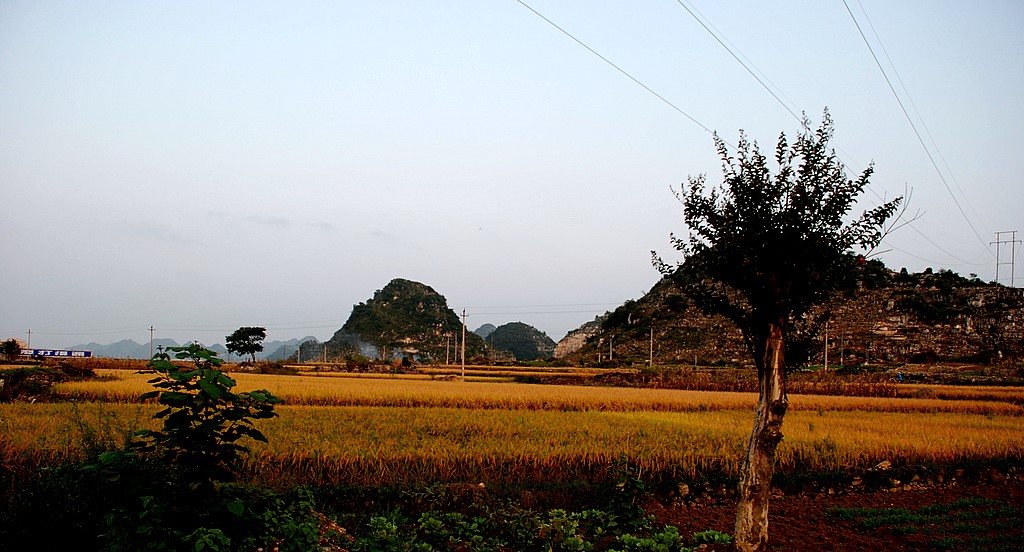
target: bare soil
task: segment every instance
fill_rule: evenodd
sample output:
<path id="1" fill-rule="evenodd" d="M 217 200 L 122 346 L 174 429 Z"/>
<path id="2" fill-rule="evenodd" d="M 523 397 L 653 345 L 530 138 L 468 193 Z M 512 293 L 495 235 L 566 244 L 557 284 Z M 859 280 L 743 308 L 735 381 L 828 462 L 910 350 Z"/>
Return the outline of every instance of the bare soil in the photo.
<path id="1" fill-rule="evenodd" d="M 1011 481 L 907 491 L 852 492 L 839 495 L 808 494 L 772 498 L 769 514 L 769 551 L 840 551 L 844 552 L 946 550 L 1024 550 L 1024 529 L 1021 525 L 1020 513 L 1024 505 L 1024 481 L 1018 479 Z M 901 508 L 913 511 L 926 506 L 950 504 L 960 500 L 978 498 L 993 500 L 1017 510 L 1017 516 L 1008 520 L 1004 517 L 980 521 L 981 527 L 968 534 L 959 533 L 955 523 L 938 526 L 924 526 L 906 535 L 890 527 L 868 529 L 857 520 L 844 520 L 828 513 L 838 508 Z M 724 501 L 716 504 L 669 506 L 653 504 L 647 506 L 647 511 L 655 516 L 658 523 L 676 525 L 683 536 L 709 529 L 732 533 L 735 505 L 733 501 Z M 970 543 L 971 539 L 988 540 L 992 545 Z M 728 550 L 717 546 L 711 550 Z"/>

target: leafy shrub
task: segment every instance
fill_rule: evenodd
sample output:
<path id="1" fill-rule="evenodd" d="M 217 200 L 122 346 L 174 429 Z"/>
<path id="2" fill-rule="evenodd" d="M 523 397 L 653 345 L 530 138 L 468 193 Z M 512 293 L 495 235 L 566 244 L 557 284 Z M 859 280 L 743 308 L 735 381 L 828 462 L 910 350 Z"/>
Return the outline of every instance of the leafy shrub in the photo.
<path id="1" fill-rule="evenodd" d="M 167 465 L 187 484 L 210 486 L 214 481 L 233 481 L 237 472 L 236 459 L 240 453 L 249 450 L 237 441 L 245 437 L 266 442 L 266 437 L 253 425 L 253 420 L 275 417 L 274 405 L 281 401 L 265 389 L 237 394 L 231 391 L 237 383 L 218 367 L 223 363 L 214 352 L 195 344 L 185 347 L 170 347 L 176 359 L 189 359 L 193 364 L 190 370 L 173 363 L 167 353 L 156 354 L 148 366 L 159 376 L 149 381 L 157 390 L 141 395 L 141 399 L 157 398 L 166 408 L 156 413 L 155 418 L 164 420 L 162 430 L 141 430 L 136 434 L 142 439 L 131 446 L 139 452 L 160 454 Z"/>
<path id="2" fill-rule="evenodd" d="M 191 360 L 192 366 L 182 366 L 171 361 L 168 353 L 157 354 L 147 366 L 159 376 L 149 381 L 157 390 L 143 395 L 167 407 L 153 415 L 164 422 L 161 430 L 141 430 L 129 450 L 100 453 L 97 463 L 86 466 L 83 471 L 96 473 L 126 492 L 105 515 L 106 530 L 102 540 L 105 550 L 162 550 L 184 546 L 196 550 L 222 550 L 274 545 L 280 550 L 306 550 L 315 548 L 321 537 L 310 494 L 301 493 L 290 502 L 269 491 L 225 484 L 236 479 L 238 454 L 248 450 L 238 442 L 244 437 L 266 442 L 266 438 L 254 425 L 254 420 L 276 416 L 273 410 L 278 399 L 265 390 L 234 394 L 235 381 L 217 368 L 223 363 L 214 353 L 196 344 L 168 349 L 179 360 Z"/>
<path id="3" fill-rule="evenodd" d="M 9 402 L 20 400 L 44 398 L 48 396 L 54 383 L 72 380 L 79 380 L 97 377 L 95 373 L 91 368 L 61 361 L 56 363 L 48 362 L 40 366 L 22 366 L 14 368 L 0 370 L 0 402 Z"/>

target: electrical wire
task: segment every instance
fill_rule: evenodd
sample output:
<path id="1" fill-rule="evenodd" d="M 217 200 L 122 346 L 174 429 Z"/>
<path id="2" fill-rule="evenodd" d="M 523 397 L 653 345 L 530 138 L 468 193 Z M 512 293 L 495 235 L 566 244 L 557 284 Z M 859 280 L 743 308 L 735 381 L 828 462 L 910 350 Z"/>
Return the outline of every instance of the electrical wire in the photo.
<path id="1" fill-rule="evenodd" d="M 878 33 L 860 0 L 856 1 L 869 27 L 884 55 L 908 101 L 937 154 L 963 200 L 982 228 L 988 233 L 992 233 L 985 225 L 983 219 L 971 203 L 968 196 L 963 190 L 937 144 L 915 103 L 886 49 Z"/>
<path id="2" fill-rule="evenodd" d="M 677 0 L 677 3 L 681 6 L 749 73 L 772 97 L 802 125 L 805 123 L 804 118 L 798 115 L 777 95 L 775 91 L 764 82 L 767 78 L 766 76 L 763 81 L 758 73 L 764 74 L 759 70 L 755 71 L 751 69 L 752 63 L 747 58 L 746 63 L 740 56 L 731 46 L 731 42 L 724 39 L 724 35 L 720 36 L 720 31 L 716 33 L 717 29 L 712 30 L 713 26 L 709 22 L 705 22 L 702 14 L 698 17 L 699 12 L 682 0 Z"/>
<path id="3" fill-rule="evenodd" d="M 773 82 L 771 87 L 768 86 L 765 81 L 772 82 L 765 76 L 762 80 L 763 72 L 756 68 L 753 63 L 746 59 L 730 41 L 725 37 L 723 33 L 716 28 L 698 11 L 683 0 L 676 0 L 679 5 L 695 20 L 740 64 L 763 88 L 769 92 L 772 96 L 787 112 L 803 124 L 804 124 L 803 118 L 799 117 L 781 97 L 773 90 L 779 88 Z M 922 233 L 919 229 L 911 225 L 911 228 L 918 234 L 934 246 L 940 251 L 952 258 L 964 264 L 976 266 L 979 266 L 983 263 L 971 263 L 951 253 L 927 236 Z M 890 65 L 892 66 L 898 80 L 906 92 L 906 88 L 899 77 L 899 73 L 895 71 L 895 67 L 890 60 Z M 965 201 L 977 217 L 977 214 L 970 202 L 965 200 L 966 198 L 961 189 L 961 193 L 964 197 Z M 880 200 L 883 200 L 882 196 L 869 187 L 870 191 Z M 909 254 L 902 250 L 901 251 L 916 258 L 930 262 L 934 262 L 915 255 Z M 867 20 L 872 29 L 877 39 L 877 33 L 875 30 L 868 17 Z M 907 93 L 908 99 L 917 113 L 916 107 Z M 885 50 L 883 44 L 882 49 L 888 60 L 889 58 L 888 54 Z M 919 134 L 918 137 L 921 141 L 923 146 L 924 144 Z M 954 183 L 957 184 L 957 188 L 960 189 L 959 186 L 954 179 Z M 904 111 L 907 116 L 909 121 L 909 115 Z M 935 166 L 937 172 L 939 167 Z M 978 236 L 976 231 L 975 235 L 980 238 L 980 236 Z M 925 125 L 925 130 L 927 133 L 927 128 Z M 966 218 L 966 213 L 962 213 Z M 891 82 L 889 87 L 892 89 Z M 847 6 L 847 10 L 849 11 L 849 6 Z M 879 43 L 881 46 L 881 42 L 879 38 Z M 951 194 L 952 196 L 952 190 L 949 190 Z M 967 219 L 969 224 L 971 220 Z M 931 138 L 930 132 L 928 137 Z M 942 162 L 945 163 L 944 157 Z M 893 90 L 894 96 L 895 94 L 895 90 Z M 939 154 L 941 158 L 941 150 Z M 920 119 L 920 114 L 917 115 Z M 931 140 L 934 144 L 934 139 Z M 878 61 L 876 57 L 876 64 Z M 779 92 L 782 93 L 780 88 Z M 942 176 L 940 171 L 940 177 Z M 897 98 L 899 100 L 898 95 Z"/>
<path id="4" fill-rule="evenodd" d="M 527 4 L 522 0 L 515 0 L 520 4 L 587 50 L 656 97 L 671 108 L 685 117 L 708 133 L 714 134 L 714 131 L 709 128 L 692 116 L 658 93 L 625 70 L 602 55 L 572 34 Z"/>
<path id="5" fill-rule="evenodd" d="M 793 101 L 758 68 L 716 27 L 697 9 L 681 0 L 675 0 L 684 9 L 760 84 L 788 113 L 796 119 L 805 130 L 809 130 L 805 118 L 797 115 L 794 109 L 798 107 Z M 870 182 L 866 189 L 881 202 L 885 201 L 884 196 L 876 191 Z M 844 153 L 840 147 L 836 146 L 836 150 L 844 157 L 844 166 L 861 165 L 858 163 L 849 163 L 849 156 Z M 785 96 L 785 101 L 781 98 Z"/>
<path id="6" fill-rule="evenodd" d="M 922 137 L 899 95 L 896 91 L 889 77 L 877 56 L 862 28 L 849 6 L 847 0 L 843 0 L 844 5 L 881 73 L 889 88 L 895 98 L 923 149 L 936 172 L 949 194 L 957 208 L 980 243 L 991 253 L 986 244 L 967 215 L 963 208 L 936 162 L 930 150 Z"/>

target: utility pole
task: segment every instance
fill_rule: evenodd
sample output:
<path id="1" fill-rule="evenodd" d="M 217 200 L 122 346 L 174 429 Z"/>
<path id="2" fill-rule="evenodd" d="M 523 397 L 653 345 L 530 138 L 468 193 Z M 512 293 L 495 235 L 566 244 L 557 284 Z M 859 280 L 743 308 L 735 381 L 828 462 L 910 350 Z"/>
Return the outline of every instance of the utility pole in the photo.
<path id="1" fill-rule="evenodd" d="M 465 376 L 466 360 L 465 356 L 466 338 L 466 309 L 464 308 L 462 315 L 462 345 L 461 349 L 462 363 L 462 381 L 465 382 Z"/>
<path id="2" fill-rule="evenodd" d="M 828 331 L 829 328 L 828 321 L 826 321 L 825 324 L 824 355 L 824 371 L 828 372 L 828 340 L 829 336 Z"/>
<path id="3" fill-rule="evenodd" d="M 649 358 L 649 367 L 653 367 L 653 336 L 654 332 L 653 327 L 650 330 L 650 335 Z"/>
<path id="4" fill-rule="evenodd" d="M 1015 238 L 1017 231 L 1002 231 L 1000 232 L 995 232 L 996 236 L 996 241 L 990 243 L 990 245 L 996 245 L 996 256 L 995 279 L 995 283 L 999 284 L 999 275 L 1000 265 L 1010 265 L 1011 274 L 1009 287 L 1015 287 L 1015 248 L 1016 244 L 1023 243 Z M 1002 244 L 1010 244 L 1011 251 L 1009 261 L 1000 261 L 1000 253 Z M 1004 239 L 1000 237 L 1004 234 L 1010 234 L 1010 239 Z"/>
<path id="5" fill-rule="evenodd" d="M 27 332 L 28 336 L 27 343 L 27 348 L 31 350 L 31 337 L 32 331 L 30 328 Z"/>
<path id="6" fill-rule="evenodd" d="M 840 347 L 840 366 L 843 367 L 846 365 L 844 363 L 845 359 L 845 341 L 846 333 L 844 329 L 841 334 Z"/>
<path id="7" fill-rule="evenodd" d="M 450 365 L 450 346 L 451 334 L 449 333 L 447 334 L 446 335 L 446 359 L 445 366 Z"/>
<path id="8" fill-rule="evenodd" d="M 150 331 L 151 335 L 150 346 L 150 358 L 152 359 L 154 355 L 154 346 L 153 348 L 154 342 L 154 328 L 151 324 Z"/>

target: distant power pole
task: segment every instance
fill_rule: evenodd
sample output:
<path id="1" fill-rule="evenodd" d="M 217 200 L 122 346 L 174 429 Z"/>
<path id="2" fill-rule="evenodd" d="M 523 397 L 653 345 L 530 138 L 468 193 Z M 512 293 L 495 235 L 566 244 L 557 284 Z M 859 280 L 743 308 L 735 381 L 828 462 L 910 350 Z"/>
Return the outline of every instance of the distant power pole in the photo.
<path id="1" fill-rule="evenodd" d="M 154 345 L 154 328 L 151 324 L 150 331 L 151 335 L 150 346 L 150 359 L 152 359 L 154 355 L 153 347 Z"/>
<path id="2" fill-rule="evenodd" d="M 828 356 L 829 334 L 829 325 L 827 320 L 825 323 L 824 346 L 824 371 L 828 372 Z"/>
<path id="3" fill-rule="evenodd" d="M 1015 245 L 1023 242 L 1020 240 L 1015 239 L 1016 231 L 1003 231 L 1001 232 L 995 232 L 996 236 L 996 241 L 990 243 L 990 245 L 996 245 L 996 255 L 995 282 L 999 284 L 999 275 L 1000 265 L 1004 265 L 1009 264 L 1011 273 L 1010 280 L 1010 287 L 1015 287 Z M 1000 252 L 1003 244 L 1010 244 L 1010 261 L 1000 261 Z M 1010 234 L 1010 239 L 1004 239 L 1000 237 L 1004 234 Z"/>
<path id="4" fill-rule="evenodd" d="M 653 368 L 653 344 L 654 330 L 653 325 L 650 331 L 649 355 L 649 366 Z"/>
<path id="5" fill-rule="evenodd" d="M 465 382 L 465 375 L 466 359 L 465 355 L 466 341 L 466 309 L 464 308 L 462 315 L 462 346 L 461 350 L 462 364 L 462 381 Z"/>
<path id="6" fill-rule="evenodd" d="M 31 338 L 32 330 L 30 329 L 27 332 L 28 336 L 26 349 L 31 349 Z"/>

